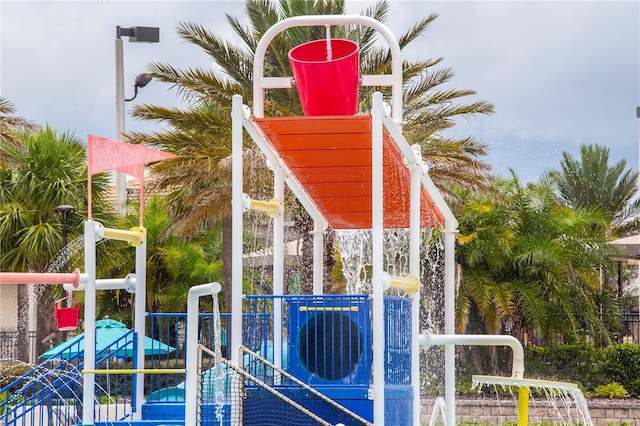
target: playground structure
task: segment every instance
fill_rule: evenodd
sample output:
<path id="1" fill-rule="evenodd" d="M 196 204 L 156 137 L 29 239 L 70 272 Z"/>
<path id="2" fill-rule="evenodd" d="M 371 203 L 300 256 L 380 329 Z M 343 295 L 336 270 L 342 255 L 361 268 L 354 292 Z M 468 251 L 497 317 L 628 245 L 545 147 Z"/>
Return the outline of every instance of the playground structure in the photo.
<path id="1" fill-rule="evenodd" d="M 215 282 L 193 287 L 188 296 L 185 369 L 145 369 L 144 355 L 146 288 L 146 237 L 143 224 L 130 230 L 107 229 L 89 217 L 85 224 L 85 272 L 69 274 L 0 274 L 0 283 L 64 283 L 69 291 L 85 291 L 81 413 L 82 425 L 159 424 L 185 425 L 206 424 L 264 424 L 265 420 L 252 420 L 251 411 L 263 416 L 268 405 L 281 414 L 270 422 L 284 425 L 300 411 L 310 424 L 420 425 L 419 347 L 444 344 L 445 360 L 445 394 L 434 409 L 442 414 L 446 425 L 455 425 L 455 345 L 508 345 L 514 350 L 512 378 L 476 377 L 477 383 L 510 384 L 520 387 L 519 425 L 526 425 L 529 387 L 538 383 L 523 378 L 524 368 L 522 345 L 510 336 L 455 335 L 454 323 L 454 253 L 457 222 L 429 176 L 418 145 L 409 145 L 402 133 L 402 60 L 398 43 L 388 28 L 370 17 L 342 16 L 305 16 L 283 20 L 267 31 L 256 48 L 254 67 L 253 113 L 238 94 L 232 99 L 232 132 L 233 158 L 232 201 L 233 235 L 243 235 L 243 216 L 249 208 L 271 215 L 273 223 L 273 293 L 269 295 L 245 295 L 240 284 L 233 285 L 227 360 L 220 357 L 220 327 L 214 327 L 218 348 L 204 347 L 199 343 L 198 300 L 204 296 L 216 296 L 221 286 Z M 371 284 L 366 294 L 322 295 L 323 233 L 330 227 L 336 230 L 371 229 L 372 238 Z M 95 337 L 96 290 L 122 288 L 135 292 L 134 355 L 131 369 L 98 366 Z M 313 295 L 284 295 L 285 184 L 313 219 Z M 421 234 L 423 228 L 441 228 L 444 238 L 445 335 L 432 335 L 419 333 Z M 331 38 L 330 26 L 359 24 L 376 30 L 389 47 L 393 64 L 391 75 L 359 76 L 357 44 Z M 290 54 L 294 77 L 264 77 L 264 59 L 269 45 L 279 33 L 296 26 L 326 26 L 327 38 L 296 47 Z M 96 376 L 116 373 L 132 376 L 130 410 L 107 422 L 96 421 Z M 122 279 L 96 279 L 96 243 L 104 237 L 128 242 L 136 249 L 136 272 Z M 257 200 L 244 193 L 243 132 L 251 137 L 272 168 L 274 193 L 270 201 Z M 409 229 L 408 272 L 401 276 L 388 274 L 383 265 L 385 229 Z M 287 89 L 296 86 L 306 115 L 302 117 L 264 117 L 264 98 L 266 89 Z M 144 398 L 145 376 L 152 374 L 184 374 L 184 387 L 172 386 Z M 373 95 L 370 114 L 357 115 L 359 85 L 391 88 L 390 107 L 379 92 Z M 243 283 L 243 239 L 233 238 L 233 283 Z M 402 296 L 384 295 L 389 288 L 397 289 Z M 164 400 L 157 395 L 170 393 L 178 396 Z"/>

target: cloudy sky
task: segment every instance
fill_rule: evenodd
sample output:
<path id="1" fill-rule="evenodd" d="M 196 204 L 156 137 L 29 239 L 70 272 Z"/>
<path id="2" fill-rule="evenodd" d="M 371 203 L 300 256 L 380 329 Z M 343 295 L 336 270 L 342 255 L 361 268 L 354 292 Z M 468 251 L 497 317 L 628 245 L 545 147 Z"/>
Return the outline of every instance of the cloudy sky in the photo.
<path id="1" fill-rule="evenodd" d="M 442 66 L 451 67 L 456 73 L 450 87 L 476 90 L 477 98 L 493 103 L 497 112 L 493 116 L 460 122 L 453 131 L 461 135 L 470 134 L 486 142 L 491 150 L 488 160 L 497 171 L 505 176 L 512 168 L 524 182 L 537 180 L 545 169 L 558 167 L 563 150 L 578 157 L 580 144 L 600 144 L 611 149 L 611 161 L 627 160 L 629 167 L 638 169 L 639 126 L 635 108 L 640 105 L 640 1 L 404 1 L 392 0 L 389 26 L 395 35 L 403 33 L 420 17 L 436 11 L 439 17 L 425 35 L 406 50 L 405 55 L 410 58 L 443 57 Z M 168 62 L 179 68 L 211 66 L 209 60 L 201 50 L 181 40 L 175 33 L 176 23 L 187 21 L 201 24 L 228 38 L 234 37 L 224 14 L 243 16 L 242 1 L 0 1 L 0 95 L 14 104 L 19 115 L 41 124 L 48 123 L 57 129 L 71 131 L 84 139 L 88 133 L 115 138 L 115 63 L 114 43 L 116 26 L 160 26 L 160 44 L 124 43 L 125 96 L 132 96 L 134 79 L 150 61 Z M 152 81 L 127 108 L 139 102 L 168 106 L 181 105 L 181 99 L 169 87 Z M 152 130 L 151 125 L 127 117 L 126 130 Z M 358 13 L 367 6 L 368 2 L 347 0 L 349 12 Z"/>

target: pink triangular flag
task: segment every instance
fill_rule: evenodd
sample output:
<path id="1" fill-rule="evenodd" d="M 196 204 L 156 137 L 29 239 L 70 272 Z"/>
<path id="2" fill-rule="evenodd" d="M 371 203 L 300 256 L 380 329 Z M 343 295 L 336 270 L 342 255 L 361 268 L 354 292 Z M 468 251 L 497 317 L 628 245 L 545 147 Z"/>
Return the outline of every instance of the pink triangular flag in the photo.
<path id="1" fill-rule="evenodd" d="M 88 173 L 88 202 L 89 218 L 92 218 L 91 187 L 91 175 L 112 170 L 116 170 L 135 177 L 139 179 L 140 183 L 140 220 L 142 225 L 142 215 L 144 199 L 144 168 L 145 164 L 176 157 L 174 154 L 168 153 L 150 148 L 145 147 L 144 144 L 136 145 L 92 135 L 88 135 L 87 155 Z"/>
<path id="2" fill-rule="evenodd" d="M 140 170 L 137 166 L 175 157 L 175 155 L 140 145 L 129 144 L 124 142 L 116 141 L 93 135 L 89 135 L 88 140 L 88 166 L 90 175 L 112 170 L 118 170 L 128 174 L 131 174 L 126 171 L 132 171 L 134 176 L 139 177 Z"/>

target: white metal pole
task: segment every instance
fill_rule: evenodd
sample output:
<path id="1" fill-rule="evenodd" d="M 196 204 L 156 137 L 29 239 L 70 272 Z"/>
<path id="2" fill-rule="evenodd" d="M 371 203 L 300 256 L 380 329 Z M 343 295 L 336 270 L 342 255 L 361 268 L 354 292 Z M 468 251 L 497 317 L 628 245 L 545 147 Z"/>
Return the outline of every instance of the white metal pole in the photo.
<path id="1" fill-rule="evenodd" d="M 96 237 L 95 222 L 88 220 L 84 226 L 85 256 L 85 273 L 88 277 L 85 287 L 84 326 L 84 368 L 87 370 L 95 370 L 95 347 L 96 343 L 95 334 L 96 296 L 95 286 L 96 272 Z M 94 404 L 95 388 L 95 375 L 91 373 L 84 373 L 83 382 L 83 395 L 82 418 L 83 425 L 93 425 L 95 408 Z"/>
<path id="2" fill-rule="evenodd" d="M 234 95 L 232 99 L 232 237 L 232 301 L 231 312 L 232 316 L 231 361 L 236 366 L 241 366 L 240 353 L 240 347 L 242 343 L 242 295 L 243 273 L 243 244 L 242 240 L 243 228 L 243 147 L 242 134 L 243 128 L 242 124 L 244 117 L 243 111 L 242 96 Z"/>
<path id="3" fill-rule="evenodd" d="M 373 406 L 374 410 L 373 421 L 375 425 L 384 425 L 385 404 L 384 395 L 385 387 L 384 374 L 385 370 L 384 357 L 385 335 L 383 288 L 383 229 L 384 224 L 383 199 L 383 129 L 382 120 L 383 116 L 382 97 L 381 92 L 374 92 L 371 114 L 372 112 L 372 298 L 372 326 L 374 331 L 373 336 Z"/>
<path id="4" fill-rule="evenodd" d="M 243 231 L 243 147 L 242 135 L 244 115 L 241 95 L 233 95 L 232 100 L 232 237 L 232 294 L 231 319 L 232 323 L 231 330 L 231 362 L 237 366 L 241 366 L 240 348 L 242 344 L 242 295 L 243 273 L 243 243 L 242 239 Z M 241 406 L 242 402 L 240 398 L 233 398 L 231 404 L 232 418 L 236 418 L 237 413 L 241 413 Z M 235 373 L 232 378 L 233 388 L 231 393 L 240 392 L 241 381 Z M 233 426 L 241 424 L 237 422 L 232 422 Z"/>
<path id="5" fill-rule="evenodd" d="M 285 245 L 284 236 L 284 209 L 282 208 L 279 214 L 274 217 L 273 257 L 273 292 L 274 296 L 282 296 L 284 293 L 284 249 Z M 277 367 L 281 367 L 282 343 L 282 299 L 278 297 L 274 299 L 273 312 L 274 316 L 273 329 L 273 362 Z M 277 163 L 274 167 L 274 198 L 284 203 L 284 179 L 282 165 Z"/>
<path id="6" fill-rule="evenodd" d="M 125 112 L 124 89 L 124 74 L 123 51 L 123 41 L 120 37 L 116 37 L 115 42 L 115 73 L 116 95 L 115 101 L 116 103 L 116 139 L 121 140 L 125 130 Z M 115 172 L 116 186 L 116 211 L 122 216 L 126 216 L 126 177 L 124 173 L 117 171 Z"/>
<path id="7" fill-rule="evenodd" d="M 420 221 L 421 210 L 420 205 L 422 164 L 421 146 L 417 144 L 411 147 L 415 155 L 413 162 L 409 162 L 410 172 L 410 220 L 409 261 L 409 274 L 421 279 L 420 262 Z M 416 337 L 420 332 L 419 322 L 420 300 L 420 289 L 412 297 L 412 309 L 411 332 L 412 339 L 411 358 L 411 383 L 413 390 L 413 425 L 420 426 L 420 410 L 421 406 L 420 389 L 420 377 L 419 352 L 420 348 Z"/>
<path id="8" fill-rule="evenodd" d="M 136 289 L 134 307 L 134 327 L 137 337 L 137 352 L 136 356 L 137 362 L 137 368 L 141 369 L 144 368 L 144 356 L 146 301 L 146 266 L 147 248 L 146 231 L 143 227 L 145 234 L 144 240 L 140 245 L 136 247 Z M 142 407 L 144 396 L 144 374 L 139 372 L 136 376 L 136 410 L 134 414 L 134 420 L 140 420 L 142 413 Z"/>
<path id="9" fill-rule="evenodd" d="M 445 273 L 445 334 L 455 334 L 455 235 L 457 223 L 452 227 L 449 220 L 445 219 L 444 239 Z M 455 346 L 451 345 L 446 345 L 444 349 L 445 353 L 445 384 L 446 426 L 455 426 L 455 420 L 456 416 L 455 409 Z"/>

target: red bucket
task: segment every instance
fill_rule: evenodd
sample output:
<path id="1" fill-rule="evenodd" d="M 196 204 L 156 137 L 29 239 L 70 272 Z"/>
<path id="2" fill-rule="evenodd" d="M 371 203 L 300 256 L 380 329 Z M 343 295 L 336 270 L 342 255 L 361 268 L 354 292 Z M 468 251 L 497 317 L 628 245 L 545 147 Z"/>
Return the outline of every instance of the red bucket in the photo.
<path id="1" fill-rule="evenodd" d="M 59 331 L 72 331 L 77 329 L 78 327 L 81 306 L 79 302 L 69 296 L 67 296 L 54 302 L 54 315 L 57 325 Z M 67 299 L 71 301 L 71 307 L 63 306 L 63 304 Z"/>
<path id="2" fill-rule="evenodd" d="M 337 39 L 326 40 L 322 39 L 309 42 L 295 47 L 289 53 L 289 59 L 304 114 L 308 116 L 337 115 L 354 115 L 358 109 L 359 53 L 359 46 L 351 40 Z"/>

